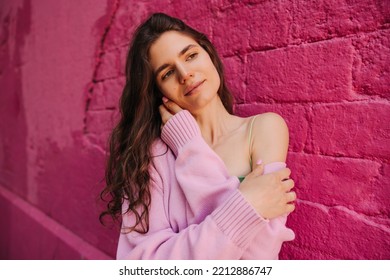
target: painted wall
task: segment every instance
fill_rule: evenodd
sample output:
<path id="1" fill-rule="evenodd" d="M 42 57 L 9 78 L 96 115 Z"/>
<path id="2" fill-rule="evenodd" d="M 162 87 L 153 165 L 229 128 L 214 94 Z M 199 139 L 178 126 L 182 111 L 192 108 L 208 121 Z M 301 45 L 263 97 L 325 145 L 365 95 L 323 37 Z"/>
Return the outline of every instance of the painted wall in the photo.
<path id="1" fill-rule="evenodd" d="M 106 138 L 113 124 L 124 79 L 124 65 L 129 39 L 136 26 L 152 12 L 162 11 L 181 18 L 192 26 L 206 33 L 218 49 L 225 64 L 228 80 L 235 93 L 237 114 L 246 116 L 267 111 L 276 111 L 288 121 L 291 137 L 288 163 L 292 170 L 299 198 L 296 211 L 290 216 L 289 225 L 296 233 L 296 240 L 283 245 L 281 259 L 390 259 L 390 86 L 390 3 L 385 0 L 340 1 L 270 0 L 230 1 L 226 0 L 198 1 L 195 8 L 192 1 L 143 1 L 107 0 L 60 1 L 2 0 L 0 4 L 0 226 L 0 259 L 106 259 L 114 257 L 118 233 L 114 227 L 106 228 L 100 225 L 97 218 L 102 206 L 98 196 L 103 184 Z"/>

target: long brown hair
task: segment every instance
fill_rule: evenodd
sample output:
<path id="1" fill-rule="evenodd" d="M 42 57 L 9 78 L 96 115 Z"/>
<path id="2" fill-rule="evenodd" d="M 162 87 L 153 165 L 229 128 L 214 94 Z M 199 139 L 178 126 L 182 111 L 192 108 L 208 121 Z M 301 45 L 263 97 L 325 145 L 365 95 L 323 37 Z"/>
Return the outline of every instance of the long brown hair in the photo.
<path id="1" fill-rule="evenodd" d="M 149 171 L 152 156 L 150 151 L 152 143 L 160 136 L 160 128 L 162 123 L 158 108 L 161 104 L 162 95 L 157 87 L 152 69 L 149 63 L 149 50 L 151 46 L 165 31 L 177 31 L 188 35 L 207 51 L 220 76 L 220 85 L 218 94 L 228 112 L 232 114 L 232 96 L 225 83 L 222 63 L 214 47 L 205 35 L 193 29 L 180 20 L 161 13 L 156 13 L 139 26 L 135 32 L 128 53 L 126 65 L 126 81 L 120 101 L 120 111 L 121 117 L 119 122 L 114 129 L 109 140 L 109 156 L 107 162 L 105 177 L 107 184 L 100 197 L 107 202 L 107 209 L 101 213 L 100 220 L 103 224 L 103 216 L 110 215 L 114 220 L 119 221 L 122 213 L 122 204 L 124 200 L 128 200 L 128 207 L 125 211 L 135 215 L 135 223 L 128 230 L 143 233 L 149 232 L 149 208 L 151 201 L 149 185 L 151 179 Z"/>

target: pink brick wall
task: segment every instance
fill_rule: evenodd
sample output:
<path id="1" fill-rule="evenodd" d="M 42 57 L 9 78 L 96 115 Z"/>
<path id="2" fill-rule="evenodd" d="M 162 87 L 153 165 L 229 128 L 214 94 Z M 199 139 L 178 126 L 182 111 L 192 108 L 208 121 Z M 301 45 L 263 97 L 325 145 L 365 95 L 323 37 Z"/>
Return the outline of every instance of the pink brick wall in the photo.
<path id="1" fill-rule="evenodd" d="M 97 199 L 104 170 L 104 146 L 117 112 L 117 102 L 124 82 L 123 71 L 128 41 L 136 25 L 152 12 L 162 11 L 181 18 L 194 27 L 206 33 L 215 44 L 225 64 L 228 79 L 236 98 L 236 113 L 245 116 L 268 111 L 279 112 L 288 122 L 291 137 L 288 161 L 293 173 L 299 198 L 296 209 L 288 223 L 296 232 L 296 240 L 284 245 L 281 255 L 282 259 L 390 259 L 390 38 L 390 2 L 385 0 L 338 1 L 334 0 L 311 1 L 295 0 L 198 1 L 195 8 L 192 1 L 92 1 L 25 1 L 1 1 L 0 8 L 0 152 L 0 228 L 5 229 L 0 232 L 0 258 L 109 258 L 114 256 L 117 234 L 114 229 L 104 229 L 96 222 L 100 204 Z"/>

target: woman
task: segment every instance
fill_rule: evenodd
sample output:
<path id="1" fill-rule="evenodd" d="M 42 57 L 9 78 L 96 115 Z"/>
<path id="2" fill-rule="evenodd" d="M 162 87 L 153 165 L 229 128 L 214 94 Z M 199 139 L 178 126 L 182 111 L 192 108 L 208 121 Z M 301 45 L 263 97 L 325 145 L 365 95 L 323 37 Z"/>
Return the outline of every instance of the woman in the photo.
<path id="1" fill-rule="evenodd" d="M 178 19 L 162 14 L 154 14 L 136 30 L 128 55 L 126 67 L 126 83 L 121 100 L 121 119 L 111 135 L 110 155 L 106 172 L 107 186 L 102 195 L 110 195 L 108 209 L 101 216 L 108 214 L 117 219 L 122 218 L 122 230 L 118 244 L 117 259 L 277 259 L 282 242 L 294 239 L 294 233 L 285 227 L 286 215 L 294 210 L 295 193 L 291 190 L 295 183 L 289 178 L 290 170 L 285 165 L 288 143 L 288 131 L 285 123 L 279 115 L 269 113 L 250 118 L 240 118 L 232 114 L 232 98 L 225 84 L 222 64 L 214 48 L 205 35 L 194 30 Z"/>

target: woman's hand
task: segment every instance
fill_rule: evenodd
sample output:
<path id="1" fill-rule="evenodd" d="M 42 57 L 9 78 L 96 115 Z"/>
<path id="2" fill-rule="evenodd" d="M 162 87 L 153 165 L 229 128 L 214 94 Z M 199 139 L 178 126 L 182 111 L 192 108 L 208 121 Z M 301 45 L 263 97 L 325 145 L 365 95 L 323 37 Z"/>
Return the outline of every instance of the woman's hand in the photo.
<path id="1" fill-rule="evenodd" d="M 159 110 L 162 120 L 162 124 L 165 125 L 172 116 L 179 112 L 183 110 L 181 107 L 180 107 L 174 102 L 170 100 L 165 97 L 163 97 L 163 104 L 159 106 Z"/>
<path id="2" fill-rule="evenodd" d="M 239 188 L 242 194 L 255 209 L 259 215 L 266 219 L 271 219 L 294 211 L 295 207 L 293 202 L 296 198 L 296 193 L 290 190 L 294 187 L 294 181 L 289 178 L 291 171 L 289 168 L 284 168 L 278 171 L 264 175 L 263 176 L 264 165 L 260 164 L 244 179 Z"/>

